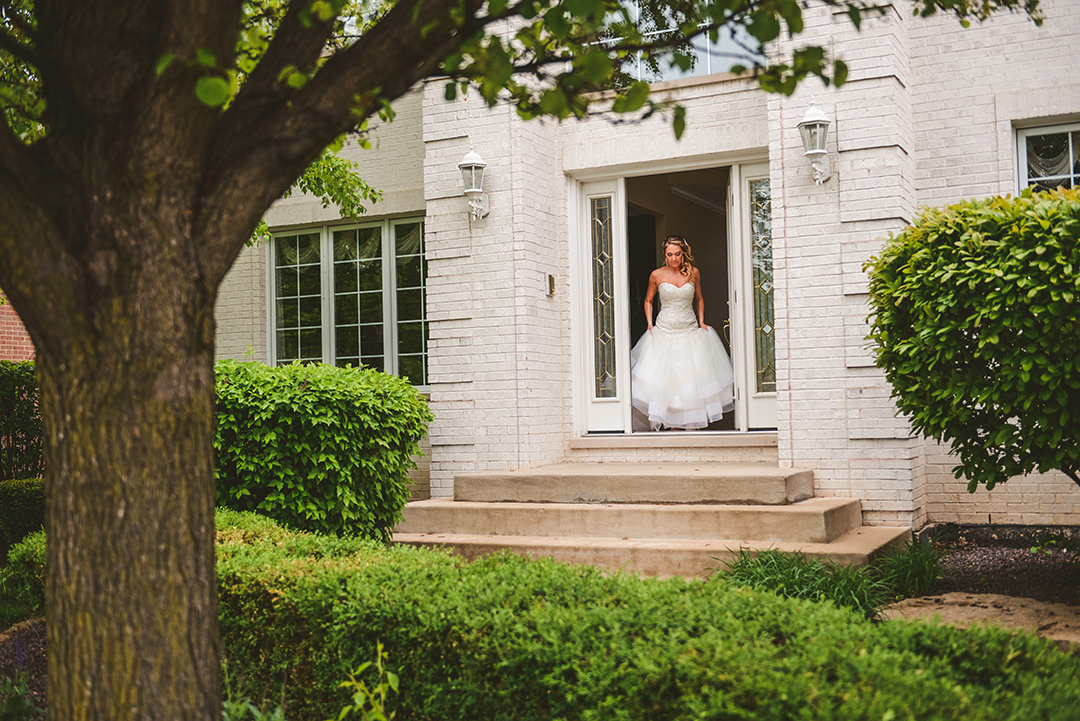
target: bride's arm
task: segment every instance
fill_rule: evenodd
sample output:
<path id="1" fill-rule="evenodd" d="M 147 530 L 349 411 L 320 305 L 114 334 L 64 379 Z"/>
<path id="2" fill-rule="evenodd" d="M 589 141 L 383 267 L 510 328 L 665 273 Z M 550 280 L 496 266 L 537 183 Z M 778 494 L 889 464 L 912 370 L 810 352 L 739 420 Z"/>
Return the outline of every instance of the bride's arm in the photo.
<path id="1" fill-rule="evenodd" d="M 655 270 L 650 275 L 647 291 L 644 302 L 644 310 L 647 322 L 647 331 L 651 331 L 653 327 L 653 323 L 652 302 L 658 287 L 657 274 Z"/>
<path id="2" fill-rule="evenodd" d="M 700 270 L 696 266 L 693 270 L 693 279 L 695 290 L 694 307 L 695 307 L 700 328 L 704 329 L 708 328 L 704 320 L 704 303 L 701 288 Z"/>

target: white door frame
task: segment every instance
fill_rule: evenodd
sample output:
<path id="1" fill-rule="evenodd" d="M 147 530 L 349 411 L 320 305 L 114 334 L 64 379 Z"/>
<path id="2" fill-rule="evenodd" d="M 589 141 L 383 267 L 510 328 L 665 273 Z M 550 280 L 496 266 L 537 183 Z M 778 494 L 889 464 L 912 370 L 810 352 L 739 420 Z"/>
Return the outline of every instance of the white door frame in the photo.
<path id="1" fill-rule="evenodd" d="M 632 428 L 629 377 L 629 326 L 625 178 L 714 167 L 730 167 L 731 210 L 729 214 L 729 280 L 731 289 L 731 336 L 734 346 L 749 344 L 741 341 L 744 328 L 752 329 L 753 315 L 752 300 L 742 288 L 750 288 L 744 268 L 749 268 L 748 238 L 749 220 L 748 206 L 744 208 L 743 167 L 753 167 L 753 177 L 760 177 L 760 167 L 768 175 L 767 152 L 761 150 L 738 154 L 638 164 L 589 171 L 567 176 L 568 224 L 570 235 L 570 283 L 574 436 L 598 433 L 631 434 Z M 590 198 L 608 193 L 613 199 L 616 312 L 617 358 L 617 391 L 613 399 L 596 399 L 595 387 L 592 289 Z M 748 406 L 750 393 L 745 378 L 753 374 L 753 352 L 734 351 L 732 359 L 736 375 L 736 432 L 749 430 Z"/>
<path id="2" fill-rule="evenodd" d="M 732 337 L 743 341 L 733 348 L 737 394 L 738 392 L 736 423 L 740 430 L 745 430 L 777 427 L 776 392 L 757 391 L 756 325 L 754 299 L 751 197 L 750 188 L 751 182 L 769 179 L 769 167 L 767 163 L 752 164 L 748 163 L 731 168 L 732 209 L 729 213 L 731 231 L 738 222 L 738 232 L 731 232 L 728 238 L 737 238 L 738 242 L 728 244 L 732 253 L 729 267 L 732 271 L 733 319 L 738 317 L 739 331 L 733 331 Z"/>

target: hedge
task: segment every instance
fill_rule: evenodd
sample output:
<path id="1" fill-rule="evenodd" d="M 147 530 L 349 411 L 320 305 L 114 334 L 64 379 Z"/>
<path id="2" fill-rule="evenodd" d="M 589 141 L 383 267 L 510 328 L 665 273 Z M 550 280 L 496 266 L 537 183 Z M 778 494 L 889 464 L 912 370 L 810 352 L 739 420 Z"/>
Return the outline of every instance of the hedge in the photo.
<path id="1" fill-rule="evenodd" d="M 45 471 L 41 441 L 42 427 L 38 403 L 38 389 L 34 361 L 14 362 L 0 359 L 0 480 L 41 477 Z"/>
<path id="2" fill-rule="evenodd" d="M 237 510 L 257 511 L 298 529 L 387 540 L 408 499 L 408 474 L 432 416 L 427 404 L 407 380 L 373 370 L 300 363 L 277 367 L 228 360 L 217 362 L 217 504 Z"/>
<path id="3" fill-rule="evenodd" d="M 21 480 L 0 480 L 0 553 L 5 555 L 10 547 L 32 532 L 40 529 L 44 526 L 45 507 L 44 484 L 42 478 Z"/>
<path id="4" fill-rule="evenodd" d="M 468 564 L 448 554 L 287 532 L 248 518 L 219 515 L 219 581 L 223 640 L 231 667 L 241 671 L 248 689 L 262 699 L 289 698 L 289 719 L 323 719 L 333 715 L 346 699 L 336 685 L 354 666 L 374 658 L 377 642 L 383 642 L 393 671 L 401 677 L 397 719 L 580 719 L 585 720 L 660 719 L 1071 719 L 1080 699 L 1080 667 L 1050 644 L 1027 634 L 897 622 L 876 625 L 831 604 L 784 599 L 718 582 L 645 579 L 506 554 Z"/>
<path id="5" fill-rule="evenodd" d="M 362 662 L 373 660 L 380 640 L 402 687 L 394 700 L 397 720 L 560 719 L 589 721 L 643 719 L 815 719 L 834 721 L 974 718 L 1018 721 L 1072 719 L 1080 702 L 1080 665 L 1053 645 L 1028 634 L 993 628 L 968 629 L 897 621 L 875 624 L 829 603 L 789 600 L 716 581 L 653 580 L 506 554 L 470 563 L 442 552 L 379 545 L 365 540 L 292 532 L 253 514 L 219 511 L 217 521 L 221 628 L 230 677 L 244 692 L 274 704 L 284 695 L 291 721 L 321 720 L 335 715 L 348 698 L 338 683 Z M 25 576 L 44 573 L 31 559 L 44 557 L 43 534 L 34 534 L 16 550 L 38 543 L 15 564 Z"/>

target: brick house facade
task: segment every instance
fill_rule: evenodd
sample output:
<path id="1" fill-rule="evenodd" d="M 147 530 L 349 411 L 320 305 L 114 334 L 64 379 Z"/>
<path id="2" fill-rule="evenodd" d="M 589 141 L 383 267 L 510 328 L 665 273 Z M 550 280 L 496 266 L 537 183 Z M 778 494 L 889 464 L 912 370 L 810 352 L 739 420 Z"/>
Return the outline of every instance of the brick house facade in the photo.
<path id="1" fill-rule="evenodd" d="M 9 303 L 0 304 L 0 360 L 21 361 L 33 359 L 35 354 L 32 342 L 17 314 Z M 0 298 L 4 297 L 0 292 Z"/>
<path id="2" fill-rule="evenodd" d="M 1066 0 L 1046 0 L 1041 29 L 1022 14 L 1003 15 L 965 29 L 949 17 L 914 18 L 906 0 L 894 0 L 855 31 L 844 16 L 822 8 L 808 14 L 800 41 L 831 47 L 852 69 L 840 90 L 807 83 L 792 97 L 767 96 L 750 80 L 721 73 L 655 83 L 654 92 L 688 107 L 688 131 L 678 142 L 663 118 L 617 125 L 601 114 L 579 122 L 520 121 L 509 106 L 444 101 L 442 82 L 425 84 L 397 103 L 397 120 L 371 129 L 374 151 L 354 150 L 367 180 L 385 193 L 362 223 L 350 225 L 309 197 L 281 200 L 267 215 L 276 240 L 243 253 L 224 284 L 218 307 L 218 355 L 277 362 L 301 356 L 336 362 L 353 355 L 400 373 L 417 373 L 434 411 L 428 473 L 432 496 L 450 496 L 456 472 L 529 468 L 559 461 L 732 460 L 763 460 L 813 470 L 816 496 L 860 497 L 865 523 L 920 527 L 928 522 L 1080 524 L 1080 490 L 1061 474 L 1015 479 L 993 491 L 971 494 L 951 473 L 953 462 L 938 444 L 914 436 L 889 399 L 890 390 L 865 347 L 867 281 L 861 265 L 922 208 L 975 197 L 1016 192 L 1027 183 L 1027 137 L 1076 137 L 1075 173 L 1080 173 L 1080 7 Z M 739 375 L 740 399 L 734 418 L 709 432 L 679 434 L 643 432 L 632 422 L 625 381 L 642 261 L 668 231 L 686 235 L 713 292 L 706 304 L 714 326 L 725 328 Z M 612 209 L 614 261 L 615 331 L 612 395 L 600 398 L 594 318 L 592 243 L 600 206 Z M 833 177 L 815 185 L 796 127 L 813 102 L 833 119 L 829 141 Z M 486 160 L 490 213 L 472 220 L 456 166 L 472 146 Z M 423 266 L 419 281 L 407 273 L 416 256 L 413 230 L 423 223 Z M 762 241 L 768 248 L 772 272 L 763 284 L 755 266 Z M 772 350 L 771 367 L 752 348 L 764 335 Z M 763 297 L 774 311 L 765 323 L 751 301 Z M 409 298 L 417 292 L 424 301 L 419 320 Z M 418 326 L 426 340 L 411 347 Z"/>

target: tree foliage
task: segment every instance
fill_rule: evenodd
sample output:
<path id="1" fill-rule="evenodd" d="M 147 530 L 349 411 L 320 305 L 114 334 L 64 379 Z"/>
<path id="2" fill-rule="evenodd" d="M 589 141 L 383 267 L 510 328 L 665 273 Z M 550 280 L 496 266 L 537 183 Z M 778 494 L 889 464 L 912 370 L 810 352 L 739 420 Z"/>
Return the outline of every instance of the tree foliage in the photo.
<path id="1" fill-rule="evenodd" d="M 1059 190 L 1048 193 L 1025 192 L 1018 198 L 989 198 L 926 211 L 869 262 L 872 339 L 876 345 L 877 364 L 884 369 L 900 411 L 909 415 L 914 429 L 925 435 L 948 443 L 960 460 L 955 472 L 968 478 L 970 492 L 983 483 L 989 489 L 1015 475 L 1059 469 L 1079 484 L 1080 460 L 1080 190 Z"/>

